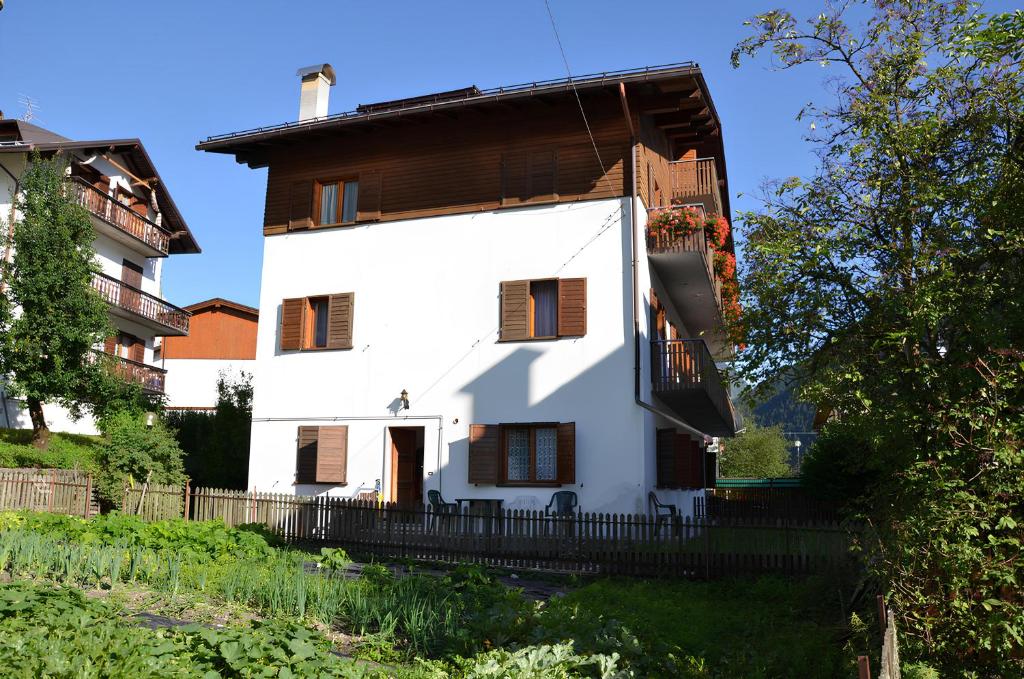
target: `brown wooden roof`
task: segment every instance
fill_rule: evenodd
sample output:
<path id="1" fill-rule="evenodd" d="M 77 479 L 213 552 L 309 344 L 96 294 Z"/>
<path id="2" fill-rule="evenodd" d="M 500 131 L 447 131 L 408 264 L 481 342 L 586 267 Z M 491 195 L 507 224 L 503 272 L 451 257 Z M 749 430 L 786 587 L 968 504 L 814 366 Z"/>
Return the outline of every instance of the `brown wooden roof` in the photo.
<path id="1" fill-rule="evenodd" d="M 258 317 L 259 313 L 258 309 L 222 298 L 216 297 L 187 306 L 183 308 L 193 314 L 200 313 L 208 309 L 214 309 L 220 307 L 226 307 L 254 317 Z"/>

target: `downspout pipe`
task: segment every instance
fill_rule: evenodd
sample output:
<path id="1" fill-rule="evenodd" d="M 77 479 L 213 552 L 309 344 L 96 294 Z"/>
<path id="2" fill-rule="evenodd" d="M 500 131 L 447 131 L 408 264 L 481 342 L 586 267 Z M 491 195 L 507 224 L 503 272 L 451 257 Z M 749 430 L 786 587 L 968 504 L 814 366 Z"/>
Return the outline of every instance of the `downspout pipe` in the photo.
<path id="1" fill-rule="evenodd" d="M 634 344 L 634 399 L 636 404 L 643 409 L 660 416 L 668 420 L 691 435 L 701 440 L 705 445 L 711 441 L 711 436 L 695 428 L 665 409 L 644 401 L 641 396 L 641 338 L 639 322 L 640 309 L 639 294 L 639 269 L 637 233 L 637 167 L 638 145 L 636 132 L 628 105 L 625 84 L 620 81 L 619 86 L 620 101 L 630 134 L 631 164 L 630 221 L 631 236 L 632 296 L 632 313 Z M 704 456 L 702 456 L 702 475 L 704 471 Z"/>

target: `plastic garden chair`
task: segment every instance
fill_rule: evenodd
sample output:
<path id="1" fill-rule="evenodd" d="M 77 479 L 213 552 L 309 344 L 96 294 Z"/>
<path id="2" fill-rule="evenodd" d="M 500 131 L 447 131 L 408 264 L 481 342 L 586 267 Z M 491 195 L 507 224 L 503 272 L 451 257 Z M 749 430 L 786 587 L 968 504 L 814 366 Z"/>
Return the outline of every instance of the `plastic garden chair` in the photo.
<path id="1" fill-rule="evenodd" d="M 648 497 L 655 516 L 655 536 L 659 536 L 661 525 L 671 523 L 673 530 L 677 530 L 679 519 L 678 510 L 674 504 L 670 504 L 662 503 L 653 491 L 650 491 Z"/>
<path id="2" fill-rule="evenodd" d="M 438 521 L 440 515 L 445 515 L 446 522 L 450 522 L 451 516 L 457 514 L 458 510 L 458 504 L 446 502 L 438 490 L 428 490 L 428 502 L 432 510 L 431 525 L 431 530 L 436 530 Z"/>
<path id="3" fill-rule="evenodd" d="M 578 505 L 578 498 L 576 493 L 572 491 L 558 491 L 553 494 L 551 499 L 545 509 L 545 516 L 573 516 Z"/>

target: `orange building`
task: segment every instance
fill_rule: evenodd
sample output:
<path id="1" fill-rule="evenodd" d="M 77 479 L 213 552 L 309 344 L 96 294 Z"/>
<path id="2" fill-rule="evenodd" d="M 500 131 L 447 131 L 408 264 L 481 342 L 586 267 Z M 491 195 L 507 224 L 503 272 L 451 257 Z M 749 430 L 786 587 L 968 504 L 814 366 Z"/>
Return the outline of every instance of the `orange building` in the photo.
<path id="1" fill-rule="evenodd" d="M 185 307 L 191 314 L 189 336 L 166 337 L 155 355 L 167 371 L 165 392 L 168 399 L 167 407 L 177 409 L 209 409 L 215 407 L 217 395 L 216 385 L 221 373 L 236 380 L 243 373 L 251 374 L 256 352 L 256 339 L 259 313 L 258 309 L 220 298 L 214 298 Z"/>

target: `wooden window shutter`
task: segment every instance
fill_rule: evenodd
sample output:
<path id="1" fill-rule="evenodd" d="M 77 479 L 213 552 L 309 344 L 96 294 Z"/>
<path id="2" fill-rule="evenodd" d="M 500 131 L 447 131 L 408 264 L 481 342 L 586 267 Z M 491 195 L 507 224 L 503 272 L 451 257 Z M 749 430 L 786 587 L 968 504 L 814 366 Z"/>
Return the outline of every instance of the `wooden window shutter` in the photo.
<path id="1" fill-rule="evenodd" d="M 106 338 L 105 337 L 103 351 L 108 354 L 116 354 L 116 348 L 117 340 L 116 336 L 111 336 Z"/>
<path id="2" fill-rule="evenodd" d="M 575 423 L 562 423 L 558 425 L 557 438 L 557 481 L 562 484 L 575 484 L 575 450 L 576 446 Z"/>
<path id="3" fill-rule="evenodd" d="M 469 430 L 468 482 L 475 484 L 496 484 L 499 480 L 499 471 L 501 467 L 501 432 L 500 425 L 492 425 L 472 424 Z"/>
<path id="4" fill-rule="evenodd" d="M 131 337 L 131 345 L 129 351 L 129 359 L 139 363 L 144 363 L 144 356 L 145 346 L 144 341 L 136 337 Z"/>
<path id="5" fill-rule="evenodd" d="M 127 259 L 122 259 L 122 271 L 121 280 L 126 284 L 137 289 L 141 289 L 143 274 L 143 267 L 134 263 Z"/>
<path id="6" fill-rule="evenodd" d="M 283 299 L 281 314 L 280 341 L 280 351 L 286 351 L 298 350 L 302 348 L 303 321 L 306 302 L 304 298 Z"/>
<path id="7" fill-rule="evenodd" d="M 687 435 L 680 434 L 680 447 L 683 452 L 683 456 L 686 470 L 684 488 L 704 488 L 702 466 L 703 451 L 699 442 L 693 440 Z"/>
<path id="8" fill-rule="evenodd" d="M 290 191 L 289 214 L 288 231 L 312 228 L 313 222 L 312 217 L 314 185 L 313 181 L 301 181 L 292 183 Z"/>
<path id="9" fill-rule="evenodd" d="M 582 336 L 586 334 L 586 278 L 572 278 L 570 279 L 558 279 L 558 336 Z"/>
<path id="10" fill-rule="evenodd" d="M 528 162 L 528 199 L 532 201 L 545 201 L 557 199 L 556 177 L 557 173 L 557 152 L 553 149 L 530 151 Z"/>
<path id="11" fill-rule="evenodd" d="M 522 340 L 530 338 L 530 281 L 526 280 L 518 281 L 505 281 L 501 283 L 500 299 L 500 340 Z"/>
<path id="12" fill-rule="evenodd" d="M 381 215 L 382 191 L 382 173 L 378 171 L 366 171 L 359 174 L 359 182 L 357 204 L 357 221 L 375 221 L 380 219 Z"/>
<path id="13" fill-rule="evenodd" d="M 352 349 L 353 326 L 354 292 L 343 293 L 333 294 L 329 296 L 327 349 Z"/>
<path id="14" fill-rule="evenodd" d="M 525 202 L 528 198 L 529 192 L 527 184 L 527 156 L 524 152 L 503 153 L 502 160 L 502 186 L 501 205 L 516 205 Z"/>
<path id="15" fill-rule="evenodd" d="M 298 426 L 296 469 L 296 483 L 316 483 L 317 469 L 318 427 L 312 426 Z"/>
<path id="16" fill-rule="evenodd" d="M 680 486 L 676 477 L 677 459 L 677 435 L 674 429 L 658 429 L 656 435 L 656 486 L 662 488 L 672 488 Z"/>
<path id="17" fill-rule="evenodd" d="M 348 427 L 343 425 L 341 426 L 326 426 L 318 428 L 318 438 L 316 460 L 315 479 L 317 483 L 347 484 L 347 449 Z"/>

